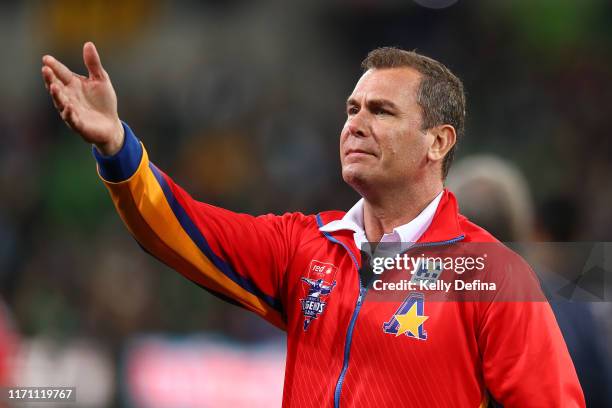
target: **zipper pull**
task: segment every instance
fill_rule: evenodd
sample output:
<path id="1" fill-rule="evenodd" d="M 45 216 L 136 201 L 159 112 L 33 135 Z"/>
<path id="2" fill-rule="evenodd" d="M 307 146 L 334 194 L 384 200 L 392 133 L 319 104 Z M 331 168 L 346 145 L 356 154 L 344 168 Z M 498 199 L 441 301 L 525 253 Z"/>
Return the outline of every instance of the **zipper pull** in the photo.
<path id="1" fill-rule="evenodd" d="M 360 286 L 360 290 L 357 303 L 359 306 L 362 303 L 363 297 L 365 290 L 365 288 L 361 287 Z"/>

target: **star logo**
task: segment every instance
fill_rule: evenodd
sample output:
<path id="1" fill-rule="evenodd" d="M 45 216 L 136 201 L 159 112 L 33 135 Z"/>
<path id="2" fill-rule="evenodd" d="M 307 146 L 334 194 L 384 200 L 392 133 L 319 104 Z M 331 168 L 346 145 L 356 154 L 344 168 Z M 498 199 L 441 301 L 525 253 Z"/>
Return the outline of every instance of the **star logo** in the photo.
<path id="1" fill-rule="evenodd" d="M 396 314 L 395 317 L 399 325 L 397 330 L 396 337 L 406 333 L 408 333 L 415 337 L 419 337 L 419 329 L 429 316 L 421 316 L 417 314 L 417 303 L 414 303 L 410 308 L 405 314 Z"/>

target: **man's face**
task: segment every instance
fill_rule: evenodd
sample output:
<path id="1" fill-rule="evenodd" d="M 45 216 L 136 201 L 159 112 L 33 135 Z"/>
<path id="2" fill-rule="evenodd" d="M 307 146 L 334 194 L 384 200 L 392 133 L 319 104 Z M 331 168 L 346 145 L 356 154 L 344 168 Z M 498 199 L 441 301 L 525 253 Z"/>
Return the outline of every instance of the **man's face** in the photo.
<path id="1" fill-rule="evenodd" d="M 416 182 L 424 175 L 427 151 L 433 140 L 431 136 L 421 130 L 421 110 L 416 99 L 421 76 L 416 70 L 406 67 L 385 69 L 370 69 L 361 77 L 347 102 L 347 119 L 341 133 L 340 142 L 340 153 L 343 180 L 362 194 L 373 189 L 394 187 Z"/>

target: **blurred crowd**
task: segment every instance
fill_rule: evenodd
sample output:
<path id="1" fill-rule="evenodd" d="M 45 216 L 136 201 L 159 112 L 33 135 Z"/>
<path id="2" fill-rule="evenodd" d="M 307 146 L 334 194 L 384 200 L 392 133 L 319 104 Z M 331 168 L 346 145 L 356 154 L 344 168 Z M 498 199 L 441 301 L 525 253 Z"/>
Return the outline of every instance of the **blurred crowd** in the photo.
<path id="1" fill-rule="evenodd" d="M 607 134 L 612 90 L 612 3 L 602 0 L 561 2 L 554 0 L 487 2 L 459 1 L 439 9 L 440 1 L 344 0 L 299 2 L 227 0 L 185 1 L 56 1 L 0 3 L 0 223 L 0 296 L 2 300 L 0 341 L 7 345 L 0 353 L 14 356 L 16 371 L 24 378 L 52 381 L 55 357 L 71 352 L 89 364 L 66 369 L 75 379 L 86 366 L 107 392 L 96 400 L 94 393 L 89 406 L 130 405 L 122 381 L 128 341 L 150 332 L 177 336 L 203 332 L 223 341 L 246 343 L 273 342 L 282 352 L 282 333 L 246 313 L 218 300 L 143 253 L 123 227 L 98 177 L 90 149 L 60 121 L 40 79 L 40 57 L 49 52 L 75 71 L 85 73 L 80 52 L 85 41 L 94 40 L 118 94 L 120 115 L 144 142 L 152 160 L 197 199 L 238 211 L 254 214 L 350 208 L 358 198 L 340 179 L 337 139 L 345 116 L 345 101 L 360 74 L 359 64 L 370 49 L 388 44 L 416 50 L 444 62 L 464 81 L 468 98 L 468 119 L 465 139 L 459 142 L 458 159 L 485 153 L 495 158 L 480 158 L 477 167 L 502 178 L 495 157 L 500 158 L 518 176 L 506 194 L 496 195 L 477 183 L 464 198 L 475 219 L 479 218 L 506 241 L 612 241 L 612 188 L 608 179 L 612 171 L 612 145 Z M 598 331 L 591 333 L 611 349 L 609 296 L 595 306 L 588 305 Z M 509 208 L 504 222 L 487 212 L 494 200 Z M 458 164 L 449 172 L 470 173 Z"/>

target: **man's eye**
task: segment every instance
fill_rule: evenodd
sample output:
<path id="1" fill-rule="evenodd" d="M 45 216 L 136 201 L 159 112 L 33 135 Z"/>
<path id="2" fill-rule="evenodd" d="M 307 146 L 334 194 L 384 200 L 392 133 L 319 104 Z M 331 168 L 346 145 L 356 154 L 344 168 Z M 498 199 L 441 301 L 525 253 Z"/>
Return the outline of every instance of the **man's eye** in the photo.
<path id="1" fill-rule="evenodd" d="M 347 108 L 347 113 L 348 115 L 352 115 L 358 113 L 359 109 L 357 107 L 353 106 Z"/>
<path id="2" fill-rule="evenodd" d="M 381 108 L 378 108 L 374 110 L 374 114 L 379 115 L 388 115 L 391 113 L 385 109 Z"/>

